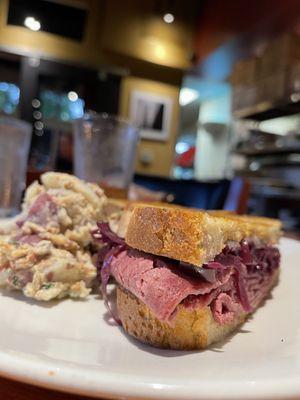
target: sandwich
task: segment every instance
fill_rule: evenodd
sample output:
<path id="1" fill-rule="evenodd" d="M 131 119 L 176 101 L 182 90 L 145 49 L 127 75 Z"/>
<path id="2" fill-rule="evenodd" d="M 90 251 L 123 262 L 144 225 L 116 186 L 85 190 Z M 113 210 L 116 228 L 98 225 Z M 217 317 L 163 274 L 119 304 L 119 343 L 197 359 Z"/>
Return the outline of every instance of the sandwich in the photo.
<path id="1" fill-rule="evenodd" d="M 106 245 L 99 251 L 99 261 L 101 268 L 102 290 L 105 302 L 116 320 L 120 322 L 127 333 L 142 342 L 156 347 L 185 350 L 202 349 L 225 338 L 229 334 L 235 330 L 262 304 L 278 281 L 280 258 L 280 253 L 276 246 L 281 234 L 281 225 L 279 221 L 263 217 L 239 216 L 231 213 L 198 211 L 178 207 L 158 207 L 146 205 L 136 205 L 123 214 L 118 224 L 98 223 L 98 229 L 94 231 L 94 237 Z M 111 276 L 116 284 L 116 312 L 108 300 L 107 286 Z"/>

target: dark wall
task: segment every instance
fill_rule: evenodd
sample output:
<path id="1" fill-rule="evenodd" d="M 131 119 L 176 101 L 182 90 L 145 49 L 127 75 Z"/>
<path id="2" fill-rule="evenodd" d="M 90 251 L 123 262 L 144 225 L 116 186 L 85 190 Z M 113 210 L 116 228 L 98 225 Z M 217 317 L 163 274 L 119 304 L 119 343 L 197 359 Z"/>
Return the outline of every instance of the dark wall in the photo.
<path id="1" fill-rule="evenodd" d="M 198 61 L 200 61 L 217 48 L 234 37 L 245 37 L 246 43 L 246 47 L 251 48 L 252 43 L 264 38 L 271 37 L 283 31 L 291 29 L 299 23 L 300 7 L 300 0 L 232 0 L 228 1 L 220 0 L 210 0 L 205 3 L 198 21 L 198 26 L 196 30 L 195 49 Z"/>

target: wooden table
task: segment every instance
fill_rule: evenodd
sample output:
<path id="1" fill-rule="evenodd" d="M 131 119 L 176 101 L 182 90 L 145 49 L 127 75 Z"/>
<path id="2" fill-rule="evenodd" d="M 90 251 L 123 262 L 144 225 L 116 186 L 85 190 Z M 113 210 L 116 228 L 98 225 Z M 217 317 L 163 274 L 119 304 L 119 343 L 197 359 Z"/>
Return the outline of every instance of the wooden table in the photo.
<path id="1" fill-rule="evenodd" d="M 4 400 L 92 400 L 92 398 L 88 397 L 68 394 L 41 388 L 34 386 L 22 383 L 17 382 L 4 378 L 0 378 L 0 398 Z"/>

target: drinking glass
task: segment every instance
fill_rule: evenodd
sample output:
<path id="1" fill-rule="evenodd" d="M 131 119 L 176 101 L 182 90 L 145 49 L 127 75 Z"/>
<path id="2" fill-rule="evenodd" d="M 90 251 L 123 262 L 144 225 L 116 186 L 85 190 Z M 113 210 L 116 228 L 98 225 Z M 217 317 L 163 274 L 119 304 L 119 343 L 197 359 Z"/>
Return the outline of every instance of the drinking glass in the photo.
<path id="1" fill-rule="evenodd" d="M 75 175 L 82 179 L 100 184 L 105 190 L 107 194 L 113 197 L 126 197 L 128 188 L 133 178 L 134 171 L 136 150 L 138 139 L 138 129 L 127 121 L 118 117 L 112 116 L 104 113 L 100 114 L 92 112 L 85 114 L 83 118 L 74 121 L 74 171 Z"/>
<path id="2" fill-rule="evenodd" d="M 31 125 L 23 121 L 6 117 L 0 117 L 0 218 L 12 216 L 18 212 L 19 210 L 22 193 L 25 187 L 26 175 L 28 156 L 30 146 L 32 129 Z"/>

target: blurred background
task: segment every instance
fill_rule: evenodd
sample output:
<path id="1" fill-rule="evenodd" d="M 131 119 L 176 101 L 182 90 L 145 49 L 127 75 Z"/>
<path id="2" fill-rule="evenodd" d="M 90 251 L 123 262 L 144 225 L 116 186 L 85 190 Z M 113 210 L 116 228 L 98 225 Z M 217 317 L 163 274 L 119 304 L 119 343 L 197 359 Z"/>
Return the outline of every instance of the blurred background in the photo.
<path id="1" fill-rule="evenodd" d="M 131 196 L 136 199 L 157 199 L 199 208 L 214 209 L 218 208 L 280 218 L 287 230 L 300 231 L 300 0 L 198 0 L 0 0 L 0 115 L 26 120 L 32 127 L 32 137 L 27 174 L 27 184 L 47 170 L 73 172 L 73 148 L 72 121 L 82 117 L 86 110 L 122 116 L 139 127 L 140 131 Z"/>

